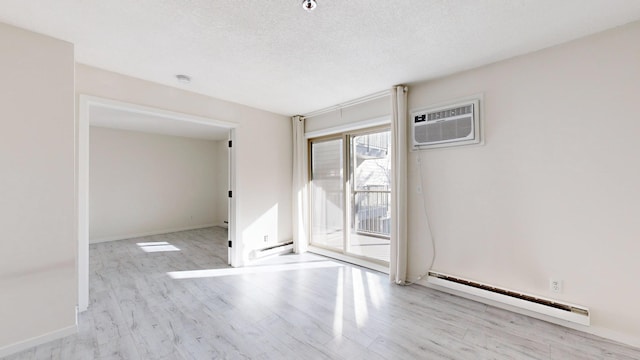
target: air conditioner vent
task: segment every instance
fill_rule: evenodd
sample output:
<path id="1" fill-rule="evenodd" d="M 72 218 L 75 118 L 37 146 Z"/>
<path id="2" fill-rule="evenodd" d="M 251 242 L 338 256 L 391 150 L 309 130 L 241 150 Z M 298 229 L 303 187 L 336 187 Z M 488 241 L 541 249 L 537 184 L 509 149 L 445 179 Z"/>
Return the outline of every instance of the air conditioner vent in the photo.
<path id="1" fill-rule="evenodd" d="M 448 109 L 440 111 L 431 112 L 427 114 L 428 116 L 427 121 L 431 121 L 448 118 L 461 115 L 472 114 L 473 110 L 472 104 L 451 109 Z"/>
<path id="2" fill-rule="evenodd" d="M 480 143 L 479 98 L 462 103 L 458 103 L 436 108 L 414 111 L 411 114 L 412 126 L 412 144 L 414 149 L 472 144 Z"/>

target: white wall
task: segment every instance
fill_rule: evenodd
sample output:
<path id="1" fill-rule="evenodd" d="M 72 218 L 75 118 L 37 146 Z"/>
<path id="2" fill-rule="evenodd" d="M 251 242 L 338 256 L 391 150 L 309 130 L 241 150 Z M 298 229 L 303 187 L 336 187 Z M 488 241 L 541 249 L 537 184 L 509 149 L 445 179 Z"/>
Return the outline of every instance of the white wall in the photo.
<path id="1" fill-rule="evenodd" d="M 637 113 L 640 96 L 640 23 L 636 23 L 542 51 L 427 83 L 411 84 L 408 108 L 414 109 L 480 92 L 484 92 L 484 105 L 486 143 L 482 146 L 421 151 L 426 201 L 437 249 L 434 270 L 508 288 L 587 306 L 592 312 L 592 332 L 640 346 L 640 313 L 637 309 L 640 292 L 637 276 L 640 272 L 640 220 L 640 168 L 638 164 L 640 124 Z M 417 153 L 409 153 L 409 275 L 412 280 L 426 270 L 431 254 L 420 197 L 415 190 L 418 184 Z M 564 291 L 558 294 L 548 291 L 551 276 L 564 280 Z"/>
<path id="2" fill-rule="evenodd" d="M 0 357 L 19 348 L 17 344 L 28 339 L 37 340 L 46 335 L 61 335 L 75 330 L 75 306 L 77 302 L 75 213 L 74 196 L 74 56 L 72 44 L 6 25 L 0 23 L 0 79 L 0 189 L 0 228 L 2 232 L 0 258 Z"/>
<path id="3" fill-rule="evenodd" d="M 263 240 L 264 235 L 268 235 L 272 242 L 290 241 L 292 237 L 291 223 L 292 149 L 291 121 L 288 117 L 170 87 L 79 64 L 76 67 L 76 94 L 84 94 L 173 111 L 239 124 L 235 131 L 234 155 L 236 159 L 237 188 L 233 190 L 237 205 L 237 227 L 238 231 L 236 239 L 244 244 L 244 251 L 237 260 L 239 264 L 247 261 L 252 250 L 268 246 Z"/>
<path id="4" fill-rule="evenodd" d="M 205 140 L 96 127 L 90 127 L 90 212 L 90 242 L 96 242 L 129 238 L 153 234 L 212 226 L 221 222 L 217 210 L 219 199 L 223 194 L 224 184 L 219 183 L 220 166 L 218 153 L 219 147 L 217 142 Z"/>

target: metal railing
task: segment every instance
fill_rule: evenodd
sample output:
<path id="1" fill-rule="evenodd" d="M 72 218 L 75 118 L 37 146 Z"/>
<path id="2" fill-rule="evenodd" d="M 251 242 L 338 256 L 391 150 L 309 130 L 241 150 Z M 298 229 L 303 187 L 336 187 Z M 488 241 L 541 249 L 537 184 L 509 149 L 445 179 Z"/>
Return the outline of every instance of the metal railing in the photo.
<path id="1" fill-rule="evenodd" d="M 356 232 L 361 234 L 372 235 L 388 238 L 390 237 L 390 190 L 357 190 L 353 192 L 354 199 L 354 223 L 356 228 Z"/>
<path id="2" fill-rule="evenodd" d="M 382 133 L 369 134 L 362 136 L 356 136 L 356 143 L 363 146 L 386 150 L 390 148 L 390 135 L 387 131 Z"/>

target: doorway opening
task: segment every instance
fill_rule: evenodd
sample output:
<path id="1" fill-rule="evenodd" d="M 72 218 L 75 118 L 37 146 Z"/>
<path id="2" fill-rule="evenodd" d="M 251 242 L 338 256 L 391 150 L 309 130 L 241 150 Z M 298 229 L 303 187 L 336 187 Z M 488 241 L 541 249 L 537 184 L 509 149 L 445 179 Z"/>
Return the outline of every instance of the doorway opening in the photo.
<path id="1" fill-rule="evenodd" d="M 90 96 L 81 95 L 78 128 L 78 173 L 77 177 L 78 207 L 78 303 L 79 312 L 86 310 L 89 303 L 89 262 L 90 218 L 89 214 L 90 196 L 89 188 L 90 172 L 90 133 L 100 129 L 103 138 L 111 133 L 137 138 L 128 144 L 137 144 L 143 138 L 137 137 L 147 134 L 149 139 L 162 139 L 164 146 L 171 144 L 173 150 L 182 151 L 182 147 L 199 146 L 206 142 L 206 151 L 211 148 L 221 155 L 217 157 L 226 159 L 224 181 L 219 183 L 228 189 L 214 189 L 225 195 L 235 189 L 235 159 L 231 145 L 235 137 L 235 124 L 216 120 Z M 236 207 L 234 198 L 230 198 L 227 205 L 226 199 L 222 199 L 212 206 L 225 209 L 228 214 L 217 216 L 222 219 L 211 225 L 222 225 L 223 221 L 228 225 L 228 236 L 229 244 L 228 263 L 234 266 L 237 262 L 236 255 L 241 254 L 241 249 L 230 247 L 235 244 Z M 205 223 L 198 215 L 202 211 L 196 212 L 196 216 L 182 215 L 187 217 L 183 224 L 201 225 Z M 155 181 L 152 175 L 147 179 L 151 187 Z M 161 248 L 146 246 L 143 250 L 157 250 Z M 207 181 L 201 181 L 200 188 L 207 188 Z M 168 229 L 182 230 L 178 227 L 169 225 Z M 167 179 L 158 178 L 156 182 L 161 183 Z M 172 149 L 165 153 L 173 157 Z M 129 234 L 138 235 L 133 231 L 129 230 Z M 154 157 L 162 160 L 162 155 Z M 211 178 L 212 174 L 208 174 L 207 180 Z M 104 152 L 109 153 L 108 147 Z M 118 144 L 114 144 L 114 151 Z M 216 181 L 210 185 L 215 186 Z"/>
<path id="2" fill-rule="evenodd" d="M 378 127 L 359 131 L 338 134 L 309 140 L 311 232 L 310 242 L 312 249 L 324 255 L 339 254 L 341 258 L 345 256 L 364 266 L 388 272 L 390 253 L 391 205 L 391 133 L 389 127 Z"/>

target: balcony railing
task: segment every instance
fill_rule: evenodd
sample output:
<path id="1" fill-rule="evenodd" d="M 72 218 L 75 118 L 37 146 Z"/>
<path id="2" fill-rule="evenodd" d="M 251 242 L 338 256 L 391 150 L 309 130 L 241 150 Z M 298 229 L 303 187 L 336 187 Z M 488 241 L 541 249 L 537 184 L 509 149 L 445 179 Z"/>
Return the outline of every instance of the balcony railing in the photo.
<path id="1" fill-rule="evenodd" d="M 373 235 L 385 238 L 390 238 L 390 190 L 358 190 L 354 192 L 354 222 L 357 233 L 369 235 Z"/>
<path id="2" fill-rule="evenodd" d="M 381 133 L 370 134 L 363 136 L 358 136 L 355 141 L 358 145 L 362 145 L 368 147 L 373 147 L 386 150 L 389 148 L 390 142 L 390 133 L 386 132 Z"/>
<path id="3" fill-rule="evenodd" d="M 380 159 L 388 156 L 389 144 L 389 133 L 384 133 L 380 134 L 372 134 L 354 137 L 353 150 L 357 158 L 368 159 Z"/>

